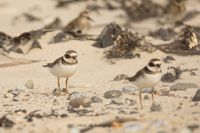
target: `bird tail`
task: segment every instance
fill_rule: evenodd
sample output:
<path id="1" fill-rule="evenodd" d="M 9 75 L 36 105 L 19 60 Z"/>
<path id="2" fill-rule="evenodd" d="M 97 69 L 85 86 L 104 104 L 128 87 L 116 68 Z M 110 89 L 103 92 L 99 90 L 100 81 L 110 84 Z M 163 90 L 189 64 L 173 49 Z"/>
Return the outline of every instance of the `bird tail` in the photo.
<path id="1" fill-rule="evenodd" d="M 47 63 L 46 65 L 42 65 L 42 67 L 49 67 Z"/>

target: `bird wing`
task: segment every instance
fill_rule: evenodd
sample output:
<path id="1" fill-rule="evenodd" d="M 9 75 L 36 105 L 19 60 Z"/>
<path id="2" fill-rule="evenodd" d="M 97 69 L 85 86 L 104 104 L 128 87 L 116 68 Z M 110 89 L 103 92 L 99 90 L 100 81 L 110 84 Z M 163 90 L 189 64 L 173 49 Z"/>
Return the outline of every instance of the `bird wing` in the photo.
<path id="1" fill-rule="evenodd" d="M 75 29 L 77 25 L 77 19 L 75 19 L 70 22 L 69 23 L 64 29 L 67 31 L 71 31 Z"/>
<path id="2" fill-rule="evenodd" d="M 51 68 L 57 64 L 58 63 L 59 63 L 62 58 L 62 57 L 58 58 L 53 62 L 51 63 L 47 63 L 46 65 L 43 66 L 45 67 L 47 67 Z"/>
<path id="3" fill-rule="evenodd" d="M 143 69 L 142 69 L 138 71 L 134 76 L 126 78 L 130 81 L 137 81 L 135 80 L 139 79 L 139 77 L 143 77 L 144 76 L 144 72 Z"/>

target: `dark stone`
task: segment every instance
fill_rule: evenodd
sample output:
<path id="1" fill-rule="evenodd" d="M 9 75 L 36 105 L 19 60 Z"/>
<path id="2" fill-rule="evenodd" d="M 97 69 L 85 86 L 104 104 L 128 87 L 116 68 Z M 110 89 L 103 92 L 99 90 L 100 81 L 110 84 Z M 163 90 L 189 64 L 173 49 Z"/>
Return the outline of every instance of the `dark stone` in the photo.
<path id="1" fill-rule="evenodd" d="M 66 33 L 62 32 L 60 32 L 54 36 L 49 43 L 50 44 L 58 43 L 63 42 L 67 40 L 67 36 Z"/>
<path id="2" fill-rule="evenodd" d="M 130 86 L 126 86 L 122 88 L 122 90 L 124 93 L 131 94 L 131 95 L 134 94 L 135 94 L 135 93 L 138 89 L 138 88 Z"/>
<path id="3" fill-rule="evenodd" d="M 0 118 L 0 127 L 7 128 L 11 128 L 16 124 L 11 120 L 6 117 L 7 116 L 2 116 L 4 117 Z"/>
<path id="4" fill-rule="evenodd" d="M 171 61 L 175 61 L 175 58 L 172 56 L 167 56 L 163 59 L 164 63 L 170 63 Z"/>
<path id="5" fill-rule="evenodd" d="M 199 128 L 199 125 L 197 124 L 191 124 L 186 127 L 188 128 L 192 131 L 193 131 Z"/>
<path id="6" fill-rule="evenodd" d="M 68 99 L 71 100 L 76 98 L 87 97 L 86 93 L 78 92 L 73 92 L 69 95 Z"/>
<path id="7" fill-rule="evenodd" d="M 108 99 L 115 98 L 117 98 L 121 96 L 122 94 L 123 93 L 119 90 L 110 90 L 112 91 L 108 91 L 104 93 L 104 97 Z"/>
<path id="8" fill-rule="evenodd" d="M 170 87 L 171 92 L 172 91 L 180 91 L 185 90 L 191 88 L 198 88 L 198 85 L 193 83 L 177 83 L 173 85 Z"/>
<path id="9" fill-rule="evenodd" d="M 158 29 L 158 30 L 154 32 L 150 32 L 150 36 L 154 37 L 155 38 L 161 39 L 165 41 L 169 41 L 170 40 L 177 34 L 174 30 L 173 28 L 162 28 Z"/>
<path id="10" fill-rule="evenodd" d="M 109 23 L 111 24 L 106 25 L 104 29 L 102 31 L 98 37 L 99 39 L 93 46 L 104 48 L 109 46 L 114 45 L 114 38 L 115 38 L 120 34 L 122 30 L 120 26 L 118 24 L 114 23 Z"/>
<path id="11" fill-rule="evenodd" d="M 68 117 L 68 115 L 64 113 L 59 116 L 63 118 Z"/>
<path id="12" fill-rule="evenodd" d="M 164 82 L 169 82 L 170 83 L 175 81 L 179 79 L 180 79 L 181 73 L 182 75 L 182 70 L 181 69 L 177 67 L 178 68 L 174 67 L 168 67 L 168 72 L 162 75 L 161 81 Z"/>
<path id="13" fill-rule="evenodd" d="M 119 105 L 123 105 L 123 103 L 122 99 L 116 98 L 111 100 L 111 104 Z"/>
<path id="14" fill-rule="evenodd" d="M 192 99 L 192 101 L 196 101 L 194 102 L 199 101 L 200 101 L 200 89 L 198 89 Z"/>
<path id="15" fill-rule="evenodd" d="M 149 95 L 145 95 L 144 98 L 144 100 L 146 100 L 150 99 Z"/>
<path id="16" fill-rule="evenodd" d="M 162 111 L 162 108 L 160 104 L 152 104 L 151 109 L 152 112 L 158 112 Z"/>
<path id="17" fill-rule="evenodd" d="M 79 108 L 81 106 L 86 107 L 90 107 L 91 103 L 91 99 L 86 97 L 79 97 L 81 98 L 77 98 L 70 100 L 69 105 L 73 107 L 74 108 Z"/>
<path id="18" fill-rule="evenodd" d="M 132 99 L 126 98 L 124 101 L 125 104 L 131 106 L 131 105 L 135 105 L 137 102 L 137 101 Z"/>
<path id="19" fill-rule="evenodd" d="M 102 99 L 96 96 L 93 96 L 91 99 L 92 103 L 102 103 L 104 101 Z"/>
<path id="20" fill-rule="evenodd" d="M 120 74 L 118 75 L 114 78 L 114 82 L 115 81 L 125 80 L 128 76 L 124 74 Z"/>

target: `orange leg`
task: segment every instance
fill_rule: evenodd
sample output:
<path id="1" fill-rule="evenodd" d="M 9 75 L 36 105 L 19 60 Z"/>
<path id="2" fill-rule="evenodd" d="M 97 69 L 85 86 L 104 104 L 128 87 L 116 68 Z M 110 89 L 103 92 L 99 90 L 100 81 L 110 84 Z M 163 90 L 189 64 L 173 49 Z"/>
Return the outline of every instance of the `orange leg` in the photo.
<path id="1" fill-rule="evenodd" d="M 155 105 L 154 96 L 154 88 L 152 88 L 152 95 L 151 93 L 152 97 L 152 105 Z"/>
<path id="2" fill-rule="evenodd" d="M 68 79 L 67 77 L 65 82 L 66 88 L 64 90 L 63 88 L 63 92 L 68 93 Z"/>
<path id="3" fill-rule="evenodd" d="M 141 109 L 143 108 L 142 97 L 142 89 L 140 89 L 139 96 L 140 101 L 140 105 Z"/>

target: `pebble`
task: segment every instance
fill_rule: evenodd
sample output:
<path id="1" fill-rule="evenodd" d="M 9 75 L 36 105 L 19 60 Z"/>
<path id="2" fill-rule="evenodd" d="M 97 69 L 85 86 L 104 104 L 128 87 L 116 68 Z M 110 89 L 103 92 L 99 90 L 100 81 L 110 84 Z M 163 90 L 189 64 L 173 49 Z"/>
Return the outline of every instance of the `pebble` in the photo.
<path id="1" fill-rule="evenodd" d="M 87 97 L 81 97 L 79 98 L 75 98 L 71 100 L 70 99 L 69 105 L 74 108 L 78 108 L 82 106 L 83 107 L 90 107 L 91 103 L 91 99 Z"/>
<path id="2" fill-rule="evenodd" d="M 164 123 L 166 122 L 162 120 L 155 120 L 151 122 L 151 126 L 153 126 L 157 128 L 162 127 L 163 127 L 167 124 Z"/>
<path id="3" fill-rule="evenodd" d="M 4 94 L 4 98 L 13 98 L 15 96 L 12 94 L 7 92 L 7 93 Z"/>
<path id="4" fill-rule="evenodd" d="M 192 101 L 196 101 L 194 102 L 199 101 L 200 101 L 200 89 L 198 89 L 192 99 Z"/>
<path id="5" fill-rule="evenodd" d="M 152 88 L 144 88 L 143 90 L 142 88 L 142 93 L 152 93 Z"/>
<path id="6" fill-rule="evenodd" d="M 163 59 L 164 63 L 170 63 L 171 61 L 175 61 L 175 58 L 172 56 L 168 56 L 168 55 Z"/>
<path id="7" fill-rule="evenodd" d="M 80 129 L 79 129 L 75 127 L 71 127 L 69 133 L 81 133 Z"/>
<path id="8" fill-rule="evenodd" d="M 150 99 L 149 95 L 145 95 L 144 98 L 144 100 L 146 100 Z"/>
<path id="9" fill-rule="evenodd" d="M 108 99 L 117 98 L 121 96 L 122 94 L 123 93 L 119 90 L 112 90 L 108 91 L 104 93 L 104 97 Z"/>
<path id="10" fill-rule="evenodd" d="M 59 33 L 58 33 L 53 37 L 49 43 L 50 44 L 62 42 L 66 40 L 67 40 L 67 38 L 66 33 L 61 32 Z"/>
<path id="11" fill-rule="evenodd" d="M 129 110 L 125 109 L 121 109 L 121 111 L 120 109 L 118 113 L 121 114 L 127 114 L 125 115 L 130 114 Z"/>
<path id="12" fill-rule="evenodd" d="M 120 74 L 118 75 L 114 78 L 114 82 L 115 81 L 125 80 L 128 76 L 124 74 Z"/>
<path id="13" fill-rule="evenodd" d="M 4 94 L 8 96 L 8 98 L 15 97 L 19 96 L 20 94 L 20 90 L 16 89 L 14 90 L 8 90 L 6 94 Z"/>
<path id="14" fill-rule="evenodd" d="M 62 118 L 68 117 L 69 116 L 65 113 L 64 113 L 59 116 Z"/>
<path id="15" fill-rule="evenodd" d="M 137 101 L 135 100 L 131 100 L 133 99 L 126 98 L 124 101 L 124 103 L 127 105 L 131 105 L 129 106 L 137 104 Z"/>
<path id="16" fill-rule="evenodd" d="M 73 108 L 72 106 L 68 106 L 68 111 L 71 113 L 75 113 L 79 115 L 80 116 L 85 116 L 91 114 L 89 113 L 94 113 L 94 110 L 91 108 L 83 108 L 83 106 L 81 106 L 78 108 Z"/>
<path id="17" fill-rule="evenodd" d="M 187 128 L 183 128 L 180 132 L 181 133 L 192 133 L 192 131 L 191 130 Z"/>
<path id="18" fill-rule="evenodd" d="M 102 103 L 104 101 L 102 99 L 96 96 L 93 96 L 91 99 L 92 103 Z"/>
<path id="19" fill-rule="evenodd" d="M 28 89 L 34 89 L 34 85 L 33 80 L 29 80 L 25 83 L 25 87 Z"/>
<path id="20" fill-rule="evenodd" d="M 152 104 L 151 107 L 151 111 L 154 112 L 158 112 L 162 111 L 162 108 L 160 104 Z"/>
<path id="21" fill-rule="evenodd" d="M 193 131 L 199 128 L 199 125 L 197 124 L 191 124 L 186 127 L 191 130 L 192 131 Z"/>
<path id="22" fill-rule="evenodd" d="M 198 85 L 193 83 L 177 83 L 173 85 L 170 87 L 171 92 L 172 91 L 181 91 L 191 88 L 198 88 Z"/>
<path id="23" fill-rule="evenodd" d="M 122 88 L 123 93 L 130 94 L 135 94 L 138 89 L 135 87 L 130 86 L 126 86 Z"/>
<path id="24" fill-rule="evenodd" d="M 113 99 L 111 100 L 111 104 L 122 105 L 123 105 L 123 100 L 118 98 Z"/>
<path id="25" fill-rule="evenodd" d="M 11 120 L 6 117 L 7 116 L 2 116 L 4 117 L 0 118 L 0 127 L 7 128 L 11 128 L 16 124 Z"/>
<path id="26" fill-rule="evenodd" d="M 19 99 L 17 98 L 13 98 L 14 103 L 15 102 L 19 102 Z"/>
<path id="27" fill-rule="evenodd" d="M 69 95 L 68 99 L 71 100 L 77 98 L 87 97 L 87 94 L 82 92 L 73 92 Z"/>
<path id="28" fill-rule="evenodd" d="M 143 126 L 141 124 L 137 123 L 130 123 L 132 124 L 124 125 L 124 132 L 127 133 L 131 133 L 138 132 L 143 129 Z"/>

